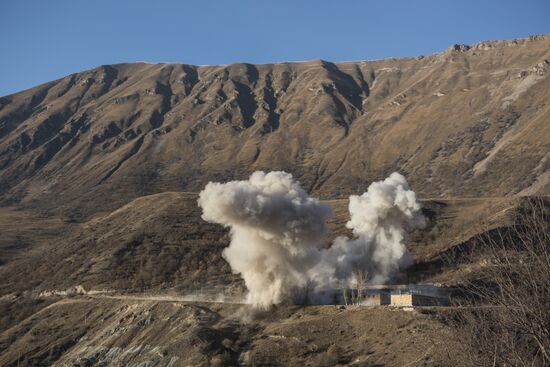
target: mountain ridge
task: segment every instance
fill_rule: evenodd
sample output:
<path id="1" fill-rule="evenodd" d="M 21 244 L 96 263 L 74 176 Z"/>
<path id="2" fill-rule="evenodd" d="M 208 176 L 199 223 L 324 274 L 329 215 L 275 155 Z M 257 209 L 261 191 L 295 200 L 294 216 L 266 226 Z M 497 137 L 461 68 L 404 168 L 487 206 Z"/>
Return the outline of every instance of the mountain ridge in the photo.
<path id="1" fill-rule="evenodd" d="M 451 44 L 448 48 L 443 51 L 438 51 L 428 55 L 405 56 L 399 57 L 387 57 L 371 59 L 342 60 L 336 61 L 321 59 L 313 59 L 290 61 L 282 61 L 257 63 L 244 61 L 236 61 L 231 63 L 221 64 L 201 64 L 183 63 L 168 61 L 149 61 L 143 60 L 99 65 L 90 69 L 85 69 L 68 74 L 65 76 L 41 83 L 34 86 L 0 96 L 0 98 L 6 97 L 50 83 L 56 82 L 68 77 L 87 71 L 103 67 L 133 64 L 140 64 L 157 65 L 161 64 L 186 65 L 197 68 L 202 67 L 223 67 L 236 64 L 267 65 L 290 64 L 297 64 L 315 62 L 327 62 L 336 64 L 349 63 L 372 62 L 400 59 L 417 59 L 437 55 L 449 50 L 460 51 L 466 51 L 472 48 L 480 49 L 493 47 L 497 45 L 503 44 L 509 47 L 517 46 L 524 42 L 544 39 L 550 37 L 550 34 L 534 34 L 527 37 L 519 37 L 507 40 L 489 39 L 470 44 L 458 43 Z"/>
<path id="2" fill-rule="evenodd" d="M 321 60 L 257 65 L 242 63 L 219 66 L 132 63 L 105 65 L 0 98 L 0 197 L 3 205 L 16 204 L 63 212 L 78 218 L 113 209 L 137 197 L 164 191 L 198 191 L 210 180 L 240 179 L 257 170 L 286 170 L 294 174 L 309 191 L 324 198 L 336 198 L 363 191 L 372 182 L 396 170 L 405 174 L 422 197 L 469 197 L 548 193 L 550 175 L 548 165 L 548 104 L 549 36 L 535 36 L 507 41 L 486 41 L 470 46 L 454 45 L 442 52 L 430 56 L 336 63 Z"/>

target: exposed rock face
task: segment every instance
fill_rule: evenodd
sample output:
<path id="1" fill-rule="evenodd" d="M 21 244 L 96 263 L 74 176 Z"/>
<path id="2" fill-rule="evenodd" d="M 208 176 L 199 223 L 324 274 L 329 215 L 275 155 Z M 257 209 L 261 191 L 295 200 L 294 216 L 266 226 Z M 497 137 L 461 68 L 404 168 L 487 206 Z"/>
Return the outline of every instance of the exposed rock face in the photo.
<path id="1" fill-rule="evenodd" d="M 326 198 L 363 191 L 370 182 L 396 170 L 406 175 L 419 196 L 491 196 L 515 194 L 522 191 L 548 193 L 548 160 L 550 136 L 550 83 L 547 72 L 550 49 L 550 37 L 533 37 L 529 39 L 480 43 L 471 47 L 455 46 L 442 53 L 420 58 L 335 63 L 320 61 L 260 65 L 240 64 L 198 67 L 189 65 L 136 63 L 104 66 L 56 80 L 16 94 L 0 98 L 0 193 L 4 203 L 22 202 L 50 209 L 76 209 L 83 215 L 114 208 L 138 196 L 165 191 L 197 191 L 208 181 L 241 178 L 258 169 L 290 171 L 309 191 Z"/>

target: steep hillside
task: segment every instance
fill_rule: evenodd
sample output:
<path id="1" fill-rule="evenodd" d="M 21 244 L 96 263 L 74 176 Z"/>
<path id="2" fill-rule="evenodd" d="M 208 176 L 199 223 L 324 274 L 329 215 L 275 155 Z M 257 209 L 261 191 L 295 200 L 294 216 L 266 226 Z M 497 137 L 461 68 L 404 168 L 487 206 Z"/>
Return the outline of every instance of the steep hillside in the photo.
<path id="1" fill-rule="evenodd" d="M 81 285 L 86 290 L 128 292 L 132 293 L 148 291 L 187 294 L 201 290 L 243 293 L 244 286 L 239 275 L 234 274 L 222 256 L 223 248 L 229 245 L 228 232 L 221 226 L 202 221 L 196 193 L 162 193 L 139 198 L 110 213 L 98 216 L 82 224 L 68 223 L 54 217 L 46 221 L 24 212 L 17 212 L 18 224 L 4 227 L 0 250 L 5 254 L 4 263 L 0 268 L 0 297 L 29 292 L 37 296 L 41 292 L 64 291 Z M 460 258 L 461 249 L 467 249 L 479 234 L 492 228 L 507 226 L 512 220 L 516 208 L 523 200 L 511 198 L 436 200 L 422 201 L 424 213 L 429 219 L 428 228 L 413 233 L 407 241 L 407 246 L 414 256 L 415 263 L 407 272 L 396 276 L 395 282 L 441 281 L 449 283 L 461 283 L 465 276 L 472 276 L 472 260 Z M 337 235 L 352 235 L 344 226 L 349 219 L 348 199 L 330 200 L 336 214 L 329 222 L 328 245 Z M 4 212 L 0 210 L 0 218 L 9 218 L 14 214 L 11 209 Z M 443 261 L 446 255 L 457 257 L 451 264 Z M 17 238 L 27 245 L 20 247 Z M 480 256 L 484 249 L 477 249 Z M 33 232 L 22 229 L 33 228 Z"/>
<path id="2" fill-rule="evenodd" d="M 85 289 L 131 291 L 136 292 L 148 289 L 195 289 L 209 285 L 229 285 L 239 277 L 231 274 L 229 266 L 221 256 L 222 250 L 230 241 L 223 227 L 204 222 L 200 217 L 196 194 L 178 193 L 163 193 L 137 199 L 111 213 L 97 217 L 85 223 L 57 228 L 57 236 L 50 236 L 46 246 L 41 239 L 51 231 L 53 219 L 44 223 L 43 227 L 32 218 L 25 221 L 23 214 L 19 216 L 20 225 L 5 229 L 6 240 L 4 248 L 11 249 L 12 254 L 1 268 L 0 295 L 25 290 L 53 291 L 83 285 Z M 28 245 L 24 247 L 9 239 L 21 232 L 20 228 L 33 226 L 37 227 L 35 235 L 27 237 Z M 5 216 L 11 215 L 11 210 Z"/>
<path id="3" fill-rule="evenodd" d="M 22 92 L 0 98 L 0 196 L 4 204 L 17 203 L 59 212 L 79 221 L 97 212 L 108 212 L 140 196 L 167 191 L 198 191 L 207 181 L 240 178 L 257 169 L 271 170 L 280 169 L 292 172 L 308 190 L 327 199 L 365 190 L 370 182 L 396 170 L 405 174 L 421 197 L 473 197 L 549 193 L 550 109 L 550 36 L 541 36 L 528 39 L 484 42 L 473 46 L 455 45 L 444 52 L 426 57 L 336 63 L 321 61 L 256 65 L 201 66 L 145 63 L 107 65 L 50 82 Z"/>

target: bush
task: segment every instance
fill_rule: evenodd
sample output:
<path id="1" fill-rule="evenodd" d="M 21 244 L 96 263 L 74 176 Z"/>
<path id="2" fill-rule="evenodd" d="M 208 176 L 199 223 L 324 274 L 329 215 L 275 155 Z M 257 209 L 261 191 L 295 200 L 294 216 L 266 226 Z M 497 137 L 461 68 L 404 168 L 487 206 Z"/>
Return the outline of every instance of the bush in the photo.
<path id="1" fill-rule="evenodd" d="M 513 226 L 489 232 L 482 238 L 481 243 L 488 254 L 489 262 L 484 268 L 483 278 L 467 285 L 467 291 L 473 296 L 465 312 L 459 312 L 454 322 L 460 332 L 460 339 L 464 344 L 466 357 L 471 365 L 484 366 L 518 365 L 539 366 L 550 366 L 550 206 L 548 198 L 528 198 L 518 207 L 515 221 Z"/>

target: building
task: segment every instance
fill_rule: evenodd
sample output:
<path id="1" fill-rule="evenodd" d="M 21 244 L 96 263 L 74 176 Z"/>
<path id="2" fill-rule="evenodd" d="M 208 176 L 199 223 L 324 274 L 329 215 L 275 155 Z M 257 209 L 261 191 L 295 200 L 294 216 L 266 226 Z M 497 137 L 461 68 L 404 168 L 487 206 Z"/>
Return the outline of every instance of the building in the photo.
<path id="1" fill-rule="evenodd" d="M 375 306 L 388 305 L 398 307 L 427 306 L 446 306 L 450 305 L 450 300 L 449 295 L 454 289 L 433 284 L 411 284 L 407 285 L 386 285 L 378 286 L 374 285 L 365 287 L 358 297 L 356 289 L 334 289 L 325 291 L 323 298 L 329 303 L 336 304 L 357 304 L 367 306 Z"/>
<path id="2" fill-rule="evenodd" d="M 424 295 L 408 292 L 402 292 L 398 293 L 392 293 L 390 303 L 391 306 L 401 307 L 424 306 L 448 306 L 450 303 L 448 298 L 433 296 Z"/>
<path id="3" fill-rule="evenodd" d="M 358 303 L 361 305 L 370 306 L 385 305 L 389 305 L 391 301 L 391 294 L 390 290 L 386 289 L 369 289 L 367 288 L 362 296 L 362 300 Z"/>
<path id="4" fill-rule="evenodd" d="M 412 284 L 408 285 L 404 285 L 394 286 L 391 293 L 390 301 L 390 305 L 398 307 L 425 306 L 446 306 L 450 305 L 450 300 L 449 295 L 452 290 L 451 288 L 443 287 L 432 284 Z"/>

